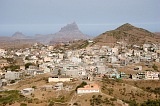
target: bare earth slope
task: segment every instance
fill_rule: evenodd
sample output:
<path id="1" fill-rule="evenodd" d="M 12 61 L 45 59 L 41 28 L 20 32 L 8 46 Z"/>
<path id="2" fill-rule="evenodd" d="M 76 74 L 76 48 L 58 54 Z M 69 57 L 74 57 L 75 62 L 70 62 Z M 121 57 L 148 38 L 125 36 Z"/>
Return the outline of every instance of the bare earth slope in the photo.
<path id="1" fill-rule="evenodd" d="M 25 36 L 23 33 L 19 32 L 15 32 L 12 36 L 0 36 L 0 48 L 6 48 L 4 49 L 11 48 L 23 48 L 30 47 L 33 43 L 37 42 L 35 40 L 30 37 Z"/>
<path id="2" fill-rule="evenodd" d="M 127 43 L 130 44 L 137 44 L 152 43 L 159 43 L 160 41 L 160 39 L 157 39 L 156 35 L 153 33 L 141 28 L 136 28 L 138 27 L 132 26 L 133 25 L 126 23 L 128 24 L 125 24 L 121 26 L 114 30 L 108 31 L 100 35 L 93 40 L 98 44 L 103 44 L 114 43 L 122 41 Z"/>

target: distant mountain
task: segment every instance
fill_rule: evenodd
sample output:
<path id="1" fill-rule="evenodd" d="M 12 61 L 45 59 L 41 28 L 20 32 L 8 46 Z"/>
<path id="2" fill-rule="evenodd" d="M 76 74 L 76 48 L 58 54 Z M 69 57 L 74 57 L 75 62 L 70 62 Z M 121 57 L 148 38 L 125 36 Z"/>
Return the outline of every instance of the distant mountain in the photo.
<path id="1" fill-rule="evenodd" d="M 61 29 L 60 31 L 54 34 L 44 35 L 45 36 L 40 35 L 36 35 L 35 38 L 36 40 L 42 43 L 47 43 L 52 44 L 62 42 L 66 42 L 76 40 L 85 39 L 89 39 L 90 37 L 82 33 L 79 29 L 76 23 L 74 22 L 70 24 L 68 24 L 62 28 Z"/>
<path id="2" fill-rule="evenodd" d="M 7 36 L 0 36 L 0 47 L 8 48 L 9 47 L 14 48 L 24 44 L 27 45 L 32 44 L 36 42 L 42 43 L 45 44 L 53 44 L 61 42 L 67 42 L 71 41 L 84 39 L 85 40 L 90 38 L 92 38 L 82 33 L 79 29 L 76 23 L 74 22 L 72 23 L 67 25 L 60 29 L 60 31 L 54 34 L 50 34 L 46 35 L 38 34 L 34 36 L 27 36 L 25 35 L 21 32 L 15 32 L 12 36 L 8 37 L 10 36 L 5 37 Z"/>
<path id="3" fill-rule="evenodd" d="M 16 32 L 11 36 L 0 36 L 0 48 L 23 48 L 31 46 L 32 44 L 36 42 L 32 37 L 29 37 L 20 32 Z"/>
<path id="4" fill-rule="evenodd" d="M 58 32 L 66 32 L 75 31 L 79 31 L 79 29 L 76 23 L 74 22 L 70 24 L 65 25 L 67 26 L 62 27 L 60 31 Z"/>
<path id="5" fill-rule="evenodd" d="M 16 39 L 26 39 L 27 36 L 20 32 L 15 32 L 12 36 L 11 38 Z"/>
<path id="6" fill-rule="evenodd" d="M 104 44 L 111 43 L 109 44 L 115 43 L 119 41 L 121 41 L 125 42 L 129 44 L 136 44 L 151 43 L 159 43 L 160 41 L 159 39 L 156 39 L 156 37 L 154 33 L 150 32 L 147 30 L 140 28 L 134 26 L 128 23 L 127 23 L 123 25 L 114 30 L 108 31 L 98 36 L 99 37 L 94 38 L 94 41 L 98 44 Z"/>

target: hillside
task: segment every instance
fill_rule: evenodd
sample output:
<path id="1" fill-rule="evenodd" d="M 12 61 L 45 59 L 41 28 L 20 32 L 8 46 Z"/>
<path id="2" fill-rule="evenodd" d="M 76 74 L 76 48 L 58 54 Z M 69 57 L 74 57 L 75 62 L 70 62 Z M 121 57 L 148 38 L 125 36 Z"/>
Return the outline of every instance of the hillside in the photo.
<path id="1" fill-rule="evenodd" d="M 30 46 L 37 42 L 33 41 L 35 40 L 29 39 L 17 39 L 13 40 L 7 37 L 8 38 L 4 38 L 4 39 L 5 40 L 0 40 L 0 48 L 7 49 L 16 49 L 25 48 L 32 47 Z M 1 36 L 0 38 L 1 39 Z"/>
<path id="2" fill-rule="evenodd" d="M 110 44 L 123 41 L 124 42 L 128 43 L 129 44 L 137 44 L 152 43 L 159 43 L 160 41 L 160 39 L 156 39 L 156 37 L 154 33 L 150 32 L 147 30 L 140 28 L 138 28 L 130 24 L 127 23 L 123 25 L 114 30 L 108 31 L 100 35 L 93 40 L 97 43 L 95 44 Z"/>
<path id="3" fill-rule="evenodd" d="M 81 81 L 65 82 L 64 83 L 64 88 L 68 88 L 68 86 L 71 86 L 70 90 L 65 91 L 65 89 L 60 91 L 48 89 L 43 89 L 41 88 L 45 85 L 54 85 L 57 83 L 53 82 L 47 83 L 47 78 L 51 75 L 49 74 L 42 74 L 44 75 L 39 75 L 35 77 L 22 80 L 19 83 L 8 86 L 5 86 L 6 89 L 16 89 L 17 91 L 9 91 L 11 95 L 7 95 L 7 92 L 0 92 L 1 97 L 0 100 L 0 105 L 5 103 L 9 103 L 6 105 L 9 106 L 9 104 L 13 106 L 18 106 L 23 103 L 27 104 L 27 106 L 45 106 L 45 105 L 49 106 L 50 103 L 54 103 L 54 106 L 142 106 L 141 104 L 148 100 L 160 100 L 160 92 L 159 88 L 160 84 L 159 81 L 136 80 L 128 80 L 112 79 L 108 79 L 108 78 L 104 76 L 101 81 L 93 81 L 96 83 L 100 85 L 101 89 L 99 93 L 81 94 L 77 94 L 75 90 L 77 86 L 81 83 Z M 34 87 L 36 88 L 34 92 L 30 95 L 26 96 L 19 95 L 18 90 L 21 90 L 25 88 L 31 88 L 29 87 Z M 10 99 L 5 99 L 5 98 L 9 98 Z M 154 106 L 156 105 L 152 105 L 150 106 Z M 14 98 L 12 97 L 17 96 Z"/>
<path id="4" fill-rule="evenodd" d="M 160 32 L 155 32 L 156 35 L 160 36 Z"/>

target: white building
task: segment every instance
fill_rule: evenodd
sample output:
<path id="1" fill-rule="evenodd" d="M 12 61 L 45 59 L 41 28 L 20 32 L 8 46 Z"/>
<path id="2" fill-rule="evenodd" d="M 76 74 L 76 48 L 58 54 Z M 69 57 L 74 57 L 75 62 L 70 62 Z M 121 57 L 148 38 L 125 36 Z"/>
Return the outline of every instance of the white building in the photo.
<path id="1" fill-rule="evenodd" d="M 159 77 L 160 73 L 158 72 L 147 71 L 145 74 L 145 78 L 148 80 L 159 80 Z"/>
<path id="2" fill-rule="evenodd" d="M 53 87 L 57 90 L 62 90 L 63 88 L 63 83 L 58 83 Z"/>
<path id="3" fill-rule="evenodd" d="M 34 88 L 26 88 L 22 90 L 21 89 L 21 93 L 24 95 L 29 95 L 34 92 Z"/>
<path id="4" fill-rule="evenodd" d="M 81 58 L 73 57 L 72 56 L 71 61 L 74 63 L 80 63 L 81 62 Z"/>
<path id="5" fill-rule="evenodd" d="M 19 78 L 23 75 L 22 74 L 21 72 L 17 72 L 7 71 L 5 74 L 5 79 L 10 80 L 21 79 Z"/>
<path id="6" fill-rule="evenodd" d="M 117 57 L 113 56 L 110 56 L 108 60 L 109 60 L 110 63 L 114 63 L 117 62 L 118 58 L 117 60 Z"/>
<path id="7" fill-rule="evenodd" d="M 118 48 L 112 48 L 112 54 L 117 55 L 118 55 Z"/>

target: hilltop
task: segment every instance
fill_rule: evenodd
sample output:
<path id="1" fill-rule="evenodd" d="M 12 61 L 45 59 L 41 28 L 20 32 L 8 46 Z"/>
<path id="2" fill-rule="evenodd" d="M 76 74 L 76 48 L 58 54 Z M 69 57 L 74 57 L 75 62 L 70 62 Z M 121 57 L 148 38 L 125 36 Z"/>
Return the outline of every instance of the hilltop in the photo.
<path id="1" fill-rule="evenodd" d="M 129 44 L 137 44 L 152 43 L 159 43 L 160 39 L 156 39 L 156 37 L 154 33 L 150 32 L 147 30 L 140 28 L 134 26 L 128 23 L 127 23 L 123 25 L 114 30 L 108 31 L 103 33 L 94 39 L 94 40 L 96 43 L 97 44 L 112 44 L 117 42 L 121 42 L 121 41 L 125 42 Z"/>

